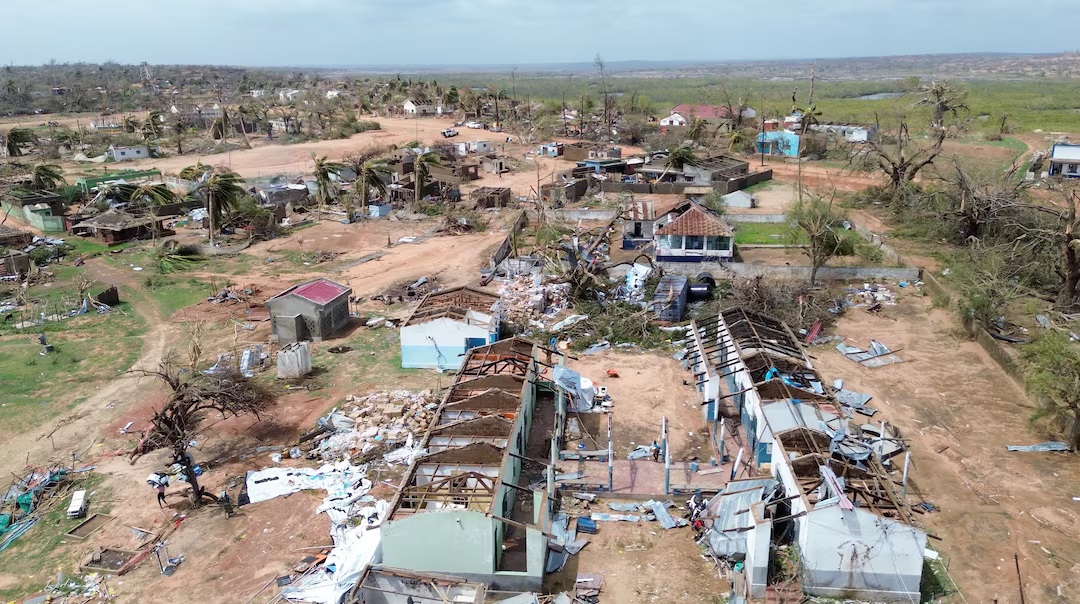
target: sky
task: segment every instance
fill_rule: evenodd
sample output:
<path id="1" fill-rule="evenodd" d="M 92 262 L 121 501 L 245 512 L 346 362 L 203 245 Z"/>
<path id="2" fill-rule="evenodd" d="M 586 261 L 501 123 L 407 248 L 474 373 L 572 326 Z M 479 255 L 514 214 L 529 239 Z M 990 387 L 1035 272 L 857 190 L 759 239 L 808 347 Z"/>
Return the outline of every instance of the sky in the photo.
<path id="1" fill-rule="evenodd" d="M 627 0 L 171 0 L 45 0 L 36 2 L 0 0 L 1 20 L 18 27 L 5 27 L 0 62 L 23 66 L 58 61 L 268 66 L 447 65 L 527 65 L 533 63 L 590 62 L 598 52 L 609 62 L 628 60 L 686 61 L 691 62 L 849 57 L 970 52 L 1060 52 L 1072 49 L 1073 20 L 1048 18 L 1049 14 L 1070 14 L 1077 0 L 773 0 L 761 3 L 732 0 L 681 0 L 674 2 Z"/>

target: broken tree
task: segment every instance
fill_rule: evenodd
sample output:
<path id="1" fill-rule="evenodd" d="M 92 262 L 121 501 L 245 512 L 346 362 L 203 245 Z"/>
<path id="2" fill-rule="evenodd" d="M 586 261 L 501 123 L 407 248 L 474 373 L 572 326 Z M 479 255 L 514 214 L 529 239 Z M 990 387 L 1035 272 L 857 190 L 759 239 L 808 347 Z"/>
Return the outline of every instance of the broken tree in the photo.
<path id="1" fill-rule="evenodd" d="M 192 487 L 191 500 L 194 506 L 199 506 L 204 499 L 215 500 L 213 496 L 199 486 L 194 459 L 186 449 L 215 423 L 211 418 L 219 421 L 244 415 L 258 416 L 273 400 L 268 391 L 260 385 L 243 377 L 237 372 L 226 372 L 209 375 L 199 372 L 181 372 L 179 366 L 165 358 L 155 370 L 133 370 L 134 374 L 158 379 L 169 388 L 170 394 L 164 406 L 153 414 L 150 430 L 146 431 L 131 456 L 132 462 L 140 456 L 159 449 L 170 449 L 174 462 L 181 467 L 185 478 Z"/>

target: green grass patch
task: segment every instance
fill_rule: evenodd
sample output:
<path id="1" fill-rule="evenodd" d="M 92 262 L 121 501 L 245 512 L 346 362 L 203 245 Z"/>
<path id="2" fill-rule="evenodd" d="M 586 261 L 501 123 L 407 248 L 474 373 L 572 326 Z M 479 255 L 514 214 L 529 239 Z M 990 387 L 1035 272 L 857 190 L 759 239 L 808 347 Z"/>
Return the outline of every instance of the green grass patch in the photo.
<path id="1" fill-rule="evenodd" d="M 147 295 L 157 306 L 161 317 L 168 317 L 180 310 L 199 303 L 215 293 L 209 284 L 194 278 L 182 279 L 159 276 L 151 276 L 146 279 Z"/>
<path id="2" fill-rule="evenodd" d="M 115 311 L 104 315 L 91 314 L 51 324 L 46 337 L 55 350 L 45 355 L 38 354 L 42 348 L 37 339 L 40 328 L 0 336 L 0 379 L 5 395 L 0 403 L 0 415 L 6 430 L 15 431 L 37 425 L 69 408 L 74 394 L 113 379 L 130 368 L 138 360 L 146 324 L 128 308 L 125 315 Z"/>
<path id="3" fill-rule="evenodd" d="M 766 181 L 760 182 L 744 189 L 746 192 L 751 193 L 762 191 L 773 187 L 780 183 L 771 179 Z"/>
<path id="4" fill-rule="evenodd" d="M 792 243 L 790 239 L 791 227 L 783 223 L 741 223 L 735 223 L 735 243 L 739 245 L 764 244 L 788 244 Z"/>
<path id="5" fill-rule="evenodd" d="M 70 493 L 61 498 L 46 502 L 52 506 L 31 529 L 0 554 L 0 575 L 21 577 L 21 584 L 0 590 L 0 601 L 7 602 L 29 595 L 39 590 L 49 581 L 55 581 L 58 572 L 62 572 L 65 577 L 78 577 L 77 566 L 84 549 L 79 547 L 83 543 L 70 540 L 64 535 L 86 519 L 68 519 L 66 514 Z M 74 479 L 74 489 L 87 489 L 91 513 L 109 513 L 111 509 L 109 489 L 100 487 L 104 479 L 100 474 L 88 473 Z"/>

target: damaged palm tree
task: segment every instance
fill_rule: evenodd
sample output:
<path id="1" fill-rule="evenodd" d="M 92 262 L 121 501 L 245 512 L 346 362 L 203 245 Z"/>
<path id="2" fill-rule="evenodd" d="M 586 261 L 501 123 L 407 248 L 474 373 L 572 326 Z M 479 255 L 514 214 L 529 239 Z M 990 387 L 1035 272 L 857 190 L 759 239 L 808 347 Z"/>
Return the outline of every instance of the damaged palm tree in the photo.
<path id="1" fill-rule="evenodd" d="M 201 372 L 182 372 L 178 366 L 169 359 L 164 359 L 155 370 L 132 370 L 137 375 L 155 378 L 167 386 L 170 393 L 165 405 L 152 416 L 150 429 L 146 431 L 131 456 L 132 462 L 139 457 L 159 449 L 170 449 L 174 463 L 180 466 L 185 478 L 192 488 L 190 497 L 193 505 L 197 507 L 205 500 L 214 500 L 214 496 L 199 486 L 194 459 L 188 451 L 189 446 L 217 422 L 234 417 L 252 415 L 258 418 L 273 400 L 269 392 L 262 386 L 241 376 L 234 368 L 209 375 Z"/>

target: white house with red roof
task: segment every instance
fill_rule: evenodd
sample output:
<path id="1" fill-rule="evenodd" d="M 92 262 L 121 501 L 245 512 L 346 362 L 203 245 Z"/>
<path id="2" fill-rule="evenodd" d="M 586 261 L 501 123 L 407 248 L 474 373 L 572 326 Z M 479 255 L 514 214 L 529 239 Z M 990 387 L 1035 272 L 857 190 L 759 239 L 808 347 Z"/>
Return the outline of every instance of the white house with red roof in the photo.
<path id="1" fill-rule="evenodd" d="M 731 227 L 718 215 L 693 201 L 688 201 L 681 204 L 657 220 L 654 236 L 654 248 L 656 261 L 668 261 L 691 262 L 732 260 L 734 253 L 734 233 Z"/>
<path id="2" fill-rule="evenodd" d="M 349 305 L 349 297 L 352 292 L 351 288 L 325 278 L 320 278 L 293 286 L 266 301 L 270 314 L 272 337 L 280 343 L 288 343 L 300 341 L 319 341 L 332 337 L 350 322 Z"/>

